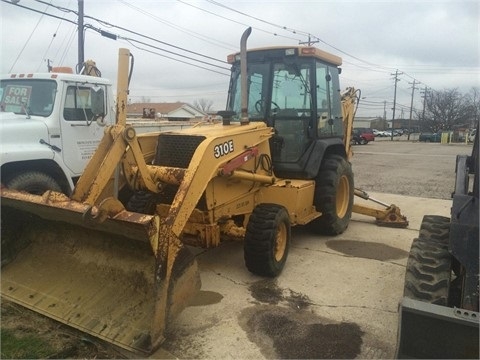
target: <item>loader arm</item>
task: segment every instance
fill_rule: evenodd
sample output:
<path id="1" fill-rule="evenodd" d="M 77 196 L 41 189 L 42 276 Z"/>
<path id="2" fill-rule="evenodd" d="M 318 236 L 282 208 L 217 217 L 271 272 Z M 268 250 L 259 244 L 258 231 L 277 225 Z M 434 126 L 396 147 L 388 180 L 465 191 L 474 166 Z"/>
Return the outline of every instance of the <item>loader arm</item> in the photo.
<path id="1" fill-rule="evenodd" d="M 71 198 L 75 201 L 85 203 L 93 206 L 105 197 L 109 195 L 106 191 L 108 184 L 115 180 L 119 181 L 119 174 L 115 174 L 116 170 L 126 156 L 130 164 L 134 162 L 142 178 L 143 182 L 149 191 L 158 192 L 156 185 L 149 175 L 146 163 L 135 134 L 135 130 L 131 127 L 127 127 L 120 125 L 115 125 L 105 129 L 105 134 L 91 160 L 78 181 Z M 115 197 L 118 194 L 109 194 Z"/>
<path id="2" fill-rule="evenodd" d="M 353 87 L 348 87 L 346 91 L 342 93 L 341 106 L 342 104 L 342 113 L 344 124 L 344 143 L 348 161 L 350 161 L 353 155 L 351 148 L 351 144 L 353 124 L 354 119 L 357 106 L 358 106 L 359 96 L 357 95 L 359 91 L 354 89 Z"/>

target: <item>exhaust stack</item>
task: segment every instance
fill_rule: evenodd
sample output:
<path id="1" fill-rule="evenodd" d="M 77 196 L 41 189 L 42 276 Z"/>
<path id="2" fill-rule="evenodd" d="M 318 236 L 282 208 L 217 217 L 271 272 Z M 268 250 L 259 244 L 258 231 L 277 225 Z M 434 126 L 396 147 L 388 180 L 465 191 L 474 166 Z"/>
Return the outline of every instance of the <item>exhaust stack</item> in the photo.
<path id="1" fill-rule="evenodd" d="M 248 94 L 247 85 L 248 87 L 247 80 L 247 49 L 246 45 L 248 37 L 251 33 L 251 27 L 248 27 L 242 35 L 240 44 L 241 68 L 241 96 L 242 102 L 241 115 L 241 119 L 240 121 L 241 125 L 245 125 L 249 123 L 248 112 Z"/>

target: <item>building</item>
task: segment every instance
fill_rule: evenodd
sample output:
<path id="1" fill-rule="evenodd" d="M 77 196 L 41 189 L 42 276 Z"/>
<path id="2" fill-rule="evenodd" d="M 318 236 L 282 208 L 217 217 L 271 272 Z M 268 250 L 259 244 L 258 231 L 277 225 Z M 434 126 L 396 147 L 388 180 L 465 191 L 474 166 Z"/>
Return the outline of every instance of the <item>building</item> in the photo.
<path id="1" fill-rule="evenodd" d="M 186 103 L 180 102 L 173 103 L 132 103 L 127 105 L 127 118 L 143 118 L 160 119 L 172 121 L 200 121 L 206 118 L 208 115 L 204 112 Z"/>
<path id="2" fill-rule="evenodd" d="M 353 124 L 353 128 L 378 128 L 375 126 L 375 122 L 379 119 L 376 117 L 355 117 L 354 120 Z"/>

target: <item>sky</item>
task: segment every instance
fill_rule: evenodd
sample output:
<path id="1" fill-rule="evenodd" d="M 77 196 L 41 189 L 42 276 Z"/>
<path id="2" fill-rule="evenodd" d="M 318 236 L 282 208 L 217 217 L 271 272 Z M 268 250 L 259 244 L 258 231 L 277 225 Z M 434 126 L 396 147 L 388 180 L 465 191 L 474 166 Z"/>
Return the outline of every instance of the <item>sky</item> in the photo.
<path id="1" fill-rule="evenodd" d="M 315 46 L 341 57 L 342 61 L 341 88 L 353 87 L 362 90 L 357 116 L 392 118 L 395 87 L 395 73 L 398 74 L 395 118 L 408 118 L 413 94 L 413 111 L 421 111 L 424 92 L 452 89 L 465 93 L 480 85 L 480 0 L 452 0 L 448 1 L 416 0 L 351 1 L 337 0 L 255 0 L 84 0 L 84 46 L 85 58 L 94 60 L 102 75 L 116 83 L 119 48 L 128 48 L 134 56 L 134 68 L 130 85 L 130 102 L 184 102 L 192 104 L 201 99 L 211 102 L 213 110 L 225 110 L 230 68 L 226 61 L 228 54 L 239 51 L 240 37 L 247 27 L 252 27 L 252 33 L 248 39 L 247 48 L 277 45 L 296 45 L 312 40 Z M 75 66 L 78 61 L 78 41 L 77 24 L 78 0 L 1 0 L 0 5 L 0 73 L 45 72 L 48 60 L 52 66 Z M 117 36 L 116 40 L 100 35 L 102 31 Z"/>

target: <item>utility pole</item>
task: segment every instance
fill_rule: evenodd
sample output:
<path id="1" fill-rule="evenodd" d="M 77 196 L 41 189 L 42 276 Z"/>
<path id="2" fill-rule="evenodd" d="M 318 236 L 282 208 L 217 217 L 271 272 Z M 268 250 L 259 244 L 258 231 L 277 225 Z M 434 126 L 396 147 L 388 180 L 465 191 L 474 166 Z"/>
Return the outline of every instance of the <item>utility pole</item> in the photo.
<path id="1" fill-rule="evenodd" d="M 410 112 L 408 126 L 408 139 L 406 140 L 410 140 L 411 126 L 412 116 L 413 108 L 413 104 L 414 92 L 416 88 L 415 85 L 415 80 L 414 78 L 412 85 L 412 92 L 411 99 Z"/>
<path id="2" fill-rule="evenodd" d="M 387 101 L 385 99 L 384 101 L 384 109 L 383 122 L 383 126 L 382 130 L 385 130 L 386 118 L 386 105 Z"/>
<path id="3" fill-rule="evenodd" d="M 395 86 L 394 87 L 394 94 L 393 109 L 392 122 L 391 137 L 391 141 L 393 141 L 394 122 L 395 118 L 396 99 L 397 85 L 398 81 L 400 81 L 400 79 L 398 79 L 398 76 L 403 74 L 404 73 L 399 73 L 398 68 L 395 73 L 396 74 L 391 74 L 392 76 L 394 75 Z"/>
<path id="4" fill-rule="evenodd" d="M 305 45 L 310 46 L 314 44 L 320 42 L 317 40 L 313 41 L 312 39 L 311 41 L 311 36 L 312 35 L 308 34 L 308 41 L 306 42 L 299 41 L 300 46 L 301 45 Z"/>
<path id="5" fill-rule="evenodd" d="M 78 0 L 78 55 L 78 63 L 77 68 L 80 70 L 84 62 L 84 0 Z"/>
<path id="6" fill-rule="evenodd" d="M 425 114 L 427 98 L 427 95 L 428 89 L 426 85 L 423 92 L 422 91 L 423 97 L 423 104 L 422 117 L 422 121 L 423 125 L 421 126 L 424 126 L 425 118 Z"/>

